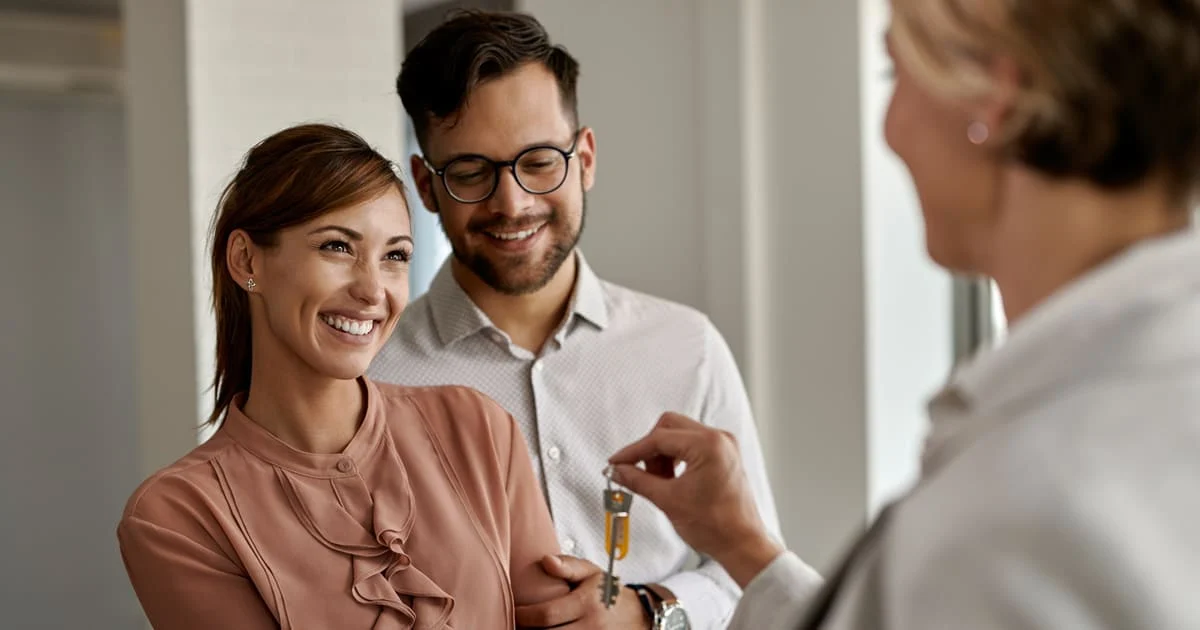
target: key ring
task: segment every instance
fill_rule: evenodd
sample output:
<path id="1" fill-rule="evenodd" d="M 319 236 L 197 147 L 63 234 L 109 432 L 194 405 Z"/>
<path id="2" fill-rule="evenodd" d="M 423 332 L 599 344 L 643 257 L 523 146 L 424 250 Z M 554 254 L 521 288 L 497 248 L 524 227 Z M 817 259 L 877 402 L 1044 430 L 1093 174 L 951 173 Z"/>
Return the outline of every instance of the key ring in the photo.
<path id="1" fill-rule="evenodd" d="M 611 464 L 608 464 L 604 469 L 603 473 L 606 479 L 607 483 L 607 491 L 612 492 L 614 489 L 614 484 L 613 475 L 615 471 L 615 467 Z M 618 489 L 622 489 L 618 483 Z"/>

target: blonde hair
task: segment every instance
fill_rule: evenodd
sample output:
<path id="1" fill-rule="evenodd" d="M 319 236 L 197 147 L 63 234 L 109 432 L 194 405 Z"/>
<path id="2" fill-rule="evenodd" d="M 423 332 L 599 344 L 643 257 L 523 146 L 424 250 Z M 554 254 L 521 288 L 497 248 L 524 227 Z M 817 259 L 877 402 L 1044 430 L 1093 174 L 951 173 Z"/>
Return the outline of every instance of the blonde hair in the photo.
<path id="1" fill-rule="evenodd" d="M 1182 189 L 1192 189 L 1200 161 L 1200 0 L 894 0 L 891 38 L 895 52 L 915 78 L 934 93 L 945 98 L 970 100 L 991 95 L 998 87 L 993 81 L 991 63 L 999 56 L 1015 64 L 1021 80 L 1012 97 L 1013 109 L 1004 129 L 994 130 L 1016 158 L 1051 175 L 1086 178 L 1105 187 L 1129 186 L 1160 172 Z"/>

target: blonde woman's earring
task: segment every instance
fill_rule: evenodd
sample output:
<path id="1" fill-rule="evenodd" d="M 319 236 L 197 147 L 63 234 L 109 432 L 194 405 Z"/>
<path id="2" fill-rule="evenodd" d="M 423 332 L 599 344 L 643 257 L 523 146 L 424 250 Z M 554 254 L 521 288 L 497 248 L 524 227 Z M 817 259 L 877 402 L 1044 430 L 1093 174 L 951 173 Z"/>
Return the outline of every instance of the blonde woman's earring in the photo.
<path id="1" fill-rule="evenodd" d="M 974 121 L 968 126 L 967 133 L 968 140 L 975 145 L 982 145 L 987 141 L 990 135 L 990 130 L 986 124 L 978 121 Z"/>

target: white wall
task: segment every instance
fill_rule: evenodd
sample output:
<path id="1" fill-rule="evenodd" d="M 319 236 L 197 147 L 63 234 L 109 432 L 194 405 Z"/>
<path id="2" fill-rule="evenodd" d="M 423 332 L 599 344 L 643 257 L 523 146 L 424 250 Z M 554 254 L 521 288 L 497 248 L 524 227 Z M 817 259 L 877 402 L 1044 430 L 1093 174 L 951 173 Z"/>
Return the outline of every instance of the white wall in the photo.
<path id="1" fill-rule="evenodd" d="M 919 457 L 927 427 L 926 400 L 945 382 L 955 358 L 951 277 L 935 265 L 926 255 L 923 220 L 907 170 L 883 140 L 883 120 L 892 89 L 890 66 L 883 40 L 888 18 L 887 0 L 860 0 L 860 63 L 863 169 L 866 220 L 868 344 L 869 492 L 868 510 L 872 516 L 889 500 L 910 486 L 917 477 Z"/>
<path id="2" fill-rule="evenodd" d="M 698 105 L 695 92 L 696 4 L 693 0 L 606 0 L 602 2 L 527 0 L 517 7 L 535 14 L 551 34 L 581 61 L 580 106 L 581 124 L 595 128 L 598 154 L 597 184 L 588 197 L 588 209 L 582 247 L 590 263 L 605 278 L 700 308 L 705 302 L 705 247 L 700 192 L 696 184 L 702 138 L 697 135 Z"/>
<path id="3" fill-rule="evenodd" d="M 0 580 L 0 608 L 5 628 L 134 628 L 140 616 L 115 547 L 115 524 L 140 471 L 130 454 L 137 437 L 134 409 L 130 232 L 126 186 L 124 120 L 118 105 L 94 102 L 69 102 L 0 95 L 0 206 L 8 239 L 0 250 L 0 275 L 6 298 L 0 317 L 5 334 L 0 335 L 0 398 L 4 404 L 4 439 L 0 440 L 0 554 L 4 559 Z"/>
<path id="4" fill-rule="evenodd" d="M 867 395 L 864 214 L 859 107 L 857 6 L 852 2 L 799 3 L 777 0 L 763 3 L 761 39 L 769 81 L 763 114 L 769 134 L 766 141 L 768 212 L 767 267 L 756 272 L 767 274 L 770 303 L 768 307 L 769 352 L 768 391 L 772 453 L 781 513 L 789 519 L 787 532 L 794 547 L 819 566 L 830 567 L 840 546 L 865 520 L 868 470 L 866 401 Z"/>

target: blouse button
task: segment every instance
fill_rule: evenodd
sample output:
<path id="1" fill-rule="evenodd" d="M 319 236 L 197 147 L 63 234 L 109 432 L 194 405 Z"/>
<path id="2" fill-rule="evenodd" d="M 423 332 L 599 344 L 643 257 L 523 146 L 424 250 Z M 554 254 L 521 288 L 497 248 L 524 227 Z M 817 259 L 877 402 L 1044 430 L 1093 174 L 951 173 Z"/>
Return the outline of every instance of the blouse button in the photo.
<path id="1" fill-rule="evenodd" d="M 337 462 L 336 467 L 337 470 L 342 473 L 349 473 L 354 469 L 354 465 L 352 461 L 348 458 L 342 458 Z"/>

